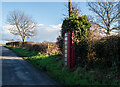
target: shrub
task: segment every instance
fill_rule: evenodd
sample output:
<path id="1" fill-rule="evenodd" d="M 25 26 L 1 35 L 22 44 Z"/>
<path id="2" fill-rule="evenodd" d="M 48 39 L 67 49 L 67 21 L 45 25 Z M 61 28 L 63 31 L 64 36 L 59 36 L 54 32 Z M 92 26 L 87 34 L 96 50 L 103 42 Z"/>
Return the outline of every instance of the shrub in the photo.
<path id="1" fill-rule="evenodd" d="M 49 43 L 48 46 L 47 50 L 47 54 L 51 55 L 52 54 L 61 54 L 61 52 L 57 44 L 55 43 Z"/>
<path id="2" fill-rule="evenodd" d="M 105 37 L 98 41 L 96 41 L 95 46 L 94 44 L 96 55 L 96 57 L 102 59 L 106 62 L 108 66 L 111 66 L 115 64 L 118 64 L 119 60 L 120 53 L 119 55 L 118 50 L 119 48 L 120 50 L 119 44 L 120 40 L 120 36 L 116 35 L 113 36 Z"/>
<path id="3" fill-rule="evenodd" d="M 15 47 L 17 47 L 27 49 L 31 51 L 33 51 L 45 53 L 50 54 L 48 55 L 55 54 L 61 54 L 61 52 L 57 44 L 56 43 L 48 42 L 39 43 L 29 42 L 23 42 L 25 43 L 21 42 L 10 42 L 5 44 L 8 46 Z"/>
<path id="4" fill-rule="evenodd" d="M 82 41 L 76 44 L 74 43 L 75 48 L 74 46 L 75 52 L 75 59 L 76 57 L 75 63 L 81 65 L 83 68 L 87 63 L 87 57 L 89 46 L 88 42 L 85 40 L 83 41 Z"/>
<path id="5" fill-rule="evenodd" d="M 57 37 L 57 42 L 56 43 L 60 49 L 61 53 L 63 52 L 63 38 L 60 36 Z"/>

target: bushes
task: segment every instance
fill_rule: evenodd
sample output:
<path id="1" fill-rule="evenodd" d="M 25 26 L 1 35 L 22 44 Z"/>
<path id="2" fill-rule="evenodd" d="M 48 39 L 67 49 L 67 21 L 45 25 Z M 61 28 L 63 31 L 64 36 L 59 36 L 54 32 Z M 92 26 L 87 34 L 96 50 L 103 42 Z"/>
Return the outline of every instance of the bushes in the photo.
<path id="1" fill-rule="evenodd" d="M 75 53 L 75 59 L 76 57 L 75 63 L 81 65 L 83 67 L 86 65 L 87 61 L 87 57 L 89 46 L 88 41 L 84 40 L 85 41 L 80 41 L 79 43 L 75 43 L 74 45 Z"/>
<path id="2" fill-rule="evenodd" d="M 116 35 L 112 35 L 114 36 L 105 37 L 99 40 L 93 41 L 92 41 L 88 43 L 84 41 L 81 42 L 76 45 L 75 52 L 76 55 L 75 58 L 79 57 L 79 62 L 78 64 L 80 65 L 76 66 L 76 67 L 81 69 L 85 71 L 85 72 L 89 72 L 91 70 L 95 71 L 96 72 L 94 73 L 99 72 L 99 74 L 95 76 L 96 75 L 93 75 L 97 78 L 96 79 L 100 80 L 101 84 L 102 82 L 107 83 L 112 83 L 112 82 L 116 84 L 117 83 L 118 85 L 120 78 L 120 53 L 119 55 L 120 49 L 120 36 Z M 77 61 L 78 63 L 78 60 Z"/>
<path id="3" fill-rule="evenodd" d="M 47 44 L 39 43 L 35 44 L 32 44 L 34 45 L 29 44 L 30 48 L 29 46 L 28 49 L 33 51 L 40 52 L 44 52 L 45 53 L 47 48 Z"/>
<path id="4" fill-rule="evenodd" d="M 8 46 L 17 47 L 21 47 L 22 46 L 22 42 L 21 41 L 17 42 L 19 41 L 15 42 L 10 42 L 5 44 Z"/>
<path id="5" fill-rule="evenodd" d="M 118 51 L 120 48 L 120 43 L 119 45 L 120 41 L 120 36 L 116 35 L 113 36 L 105 37 L 100 40 L 95 42 L 94 47 L 95 49 L 94 50 L 96 53 L 96 57 L 103 60 L 108 66 L 111 66 L 115 64 L 116 65 L 118 65 L 120 61 L 119 56 L 120 58 L 120 54 L 118 52 L 120 51 Z"/>
<path id="6" fill-rule="evenodd" d="M 48 44 L 47 53 L 47 54 L 51 55 L 52 54 L 61 54 L 61 53 L 60 49 L 56 43 L 51 43 L 53 44 Z"/>
<path id="7" fill-rule="evenodd" d="M 119 65 L 118 58 L 120 58 L 120 54 L 118 53 L 120 48 L 120 36 L 111 36 L 109 37 L 105 37 L 99 40 L 93 42 L 89 42 L 85 41 L 84 40 L 79 43 L 78 44 L 75 50 L 78 50 L 77 56 L 80 57 L 78 56 L 82 57 L 79 59 L 81 59 L 79 64 L 82 64 L 83 67 L 79 66 L 75 67 L 72 69 L 68 69 L 67 67 L 63 67 L 62 62 L 62 56 L 57 55 L 53 55 L 49 56 L 45 54 L 47 53 L 40 53 L 34 56 L 29 55 L 31 56 L 29 58 L 28 53 L 31 54 L 31 52 L 25 52 L 28 50 L 22 49 L 15 49 L 20 52 L 17 52 L 23 56 L 27 55 L 28 57 L 25 57 L 26 60 L 30 62 L 38 68 L 44 71 L 49 75 L 60 82 L 65 85 L 102 85 L 100 86 L 109 85 L 115 85 L 120 84 L 120 74 L 115 70 L 116 68 L 116 66 L 114 67 L 113 65 L 115 64 Z M 31 46 L 31 49 L 36 49 L 40 49 L 36 46 L 35 46 L 32 48 L 32 45 L 30 45 L 27 47 Z M 43 44 L 46 46 L 45 44 L 46 43 L 41 43 L 41 47 L 42 45 Z M 120 70 L 119 68 L 120 66 L 118 67 L 117 68 L 117 70 Z M 112 66 L 107 65 L 111 63 Z M 94 67 L 92 68 L 91 69 L 91 64 Z M 107 66 L 109 67 L 105 67 L 105 65 Z M 37 45 L 36 44 L 32 44 L 34 45 Z M 49 47 L 51 48 L 50 44 Z M 51 52 L 51 50 L 48 51 Z M 26 53 L 25 54 L 25 55 L 22 54 Z M 53 44 L 55 44 L 54 42 Z M 52 49 L 54 49 L 53 47 Z M 84 63 L 81 63 L 82 62 Z"/>
<path id="8" fill-rule="evenodd" d="M 56 43 L 58 46 L 61 52 L 63 52 L 63 38 L 60 36 L 57 37 L 57 42 Z"/>
<path id="9" fill-rule="evenodd" d="M 15 47 L 23 48 L 31 51 L 33 51 L 40 52 L 50 54 L 48 55 L 55 54 L 61 54 L 61 52 L 57 44 L 56 43 L 46 42 L 41 43 L 27 42 L 22 43 L 24 42 L 10 42 L 5 44 L 8 46 Z"/>
<path id="10" fill-rule="evenodd" d="M 75 59 L 76 64 L 79 64 L 79 66 L 86 67 L 86 65 L 89 69 L 93 67 L 93 68 L 97 68 L 97 66 L 101 69 L 102 67 L 102 69 L 107 67 L 108 68 L 115 68 L 113 69 L 117 68 L 117 70 L 120 70 L 119 68 L 120 66 L 120 56 L 119 52 L 120 48 L 120 36 L 116 35 L 112 35 L 114 36 L 105 37 L 99 40 L 93 41 L 88 41 L 84 40 L 80 42 L 74 46 L 75 48 L 74 47 L 75 51 L 75 55 L 76 61 Z"/>

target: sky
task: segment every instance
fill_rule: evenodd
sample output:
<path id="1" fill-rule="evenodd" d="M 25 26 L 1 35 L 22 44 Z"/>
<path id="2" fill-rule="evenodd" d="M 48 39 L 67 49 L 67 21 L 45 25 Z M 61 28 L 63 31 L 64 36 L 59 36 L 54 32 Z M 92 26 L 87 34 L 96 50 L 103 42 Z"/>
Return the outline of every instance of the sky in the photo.
<path id="1" fill-rule="evenodd" d="M 12 35 L 9 31 L 8 29 L 12 26 L 7 22 L 7 18 L 9 14 L 9 13 L 15 10 L 18 10 L 23 12 L 27 15 L 31 16 L 33 20 L 37 23 L 38 27 L 37 28 L 37 35 L 31 38 L 27 39 L 26 40 L 26 41 L 39 42 L 47 41 L 52 42 L 56 42 L 56 38 L 60 35 L 61 26 L 63 21 L 65 17 L 64 15 L 63 17 L 63 14 L 67 14 L 68 9 L 67 8 L 68 2 L 2 2 L 2 5 L 0 9 L 2 13 L 0 13 L 2 16 L 2 28 L 1 26 L 0 31 L 3 31 L 1 32 L 0 33 L 0 34 L 2 38 L 0 39 L 0 43 L 4 43 L 9 40 L 13 40 L 12 39 L 16 41 L 16 40 L 21 39 L 19 36 Z M 92 14 L 88 9 L 87 2 L 81 2 L 77 4 L 79 5 L 77 6 L 81 9 L 81 13 L 84 14 L 88 15 Z M 74 2 L 73 4 L 75 4 Z"/>

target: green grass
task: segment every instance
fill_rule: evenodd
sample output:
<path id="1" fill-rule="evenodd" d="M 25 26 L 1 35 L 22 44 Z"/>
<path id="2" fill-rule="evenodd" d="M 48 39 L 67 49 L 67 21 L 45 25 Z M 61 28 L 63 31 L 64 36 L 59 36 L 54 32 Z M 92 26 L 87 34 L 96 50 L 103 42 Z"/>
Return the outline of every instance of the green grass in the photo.
<path id="1" fill-rule="evenodd" d="M 14 51 L 16 53 L 21 57 L 28 57 L 37 55 L 37 53 L 33 51 L 29 51 L 26 49 L 14 47 L 5 46 L 5 47 L 10 49 Z"/>
<path id="2" fill-rule="evenodd" d="M 96 85 L 95 87 L 102 85 L 106 85 L 107 84 L 108 86 L 108 83 L 105 83 L 103 78 L 103 82 L 101 84 L 98 78 L 97 80 L 94 75 L 92 75 L 90 74 L 95 72 L 95 70 L 91 70 L 87 72 L 83 71 L 81 67 L 71 69 L 67 69 L 69 68 L 63 66 L 62 63 L 62 56 L 60 55 L 52 55 L 50 56 L 44 53 L 38 53 L 24 49 L 20 48 L 6 47 L 12 50 L 18 54 L 20 56 L 24 57 L 24 59 L 31 63 L 36 67 L 46 73 L 53 78 L 63 85 L 89 85 L 93 86 L 91 85 Z M 109 87 L 119 87 L 114 85 L 110 86 L 109 84 Z"/>

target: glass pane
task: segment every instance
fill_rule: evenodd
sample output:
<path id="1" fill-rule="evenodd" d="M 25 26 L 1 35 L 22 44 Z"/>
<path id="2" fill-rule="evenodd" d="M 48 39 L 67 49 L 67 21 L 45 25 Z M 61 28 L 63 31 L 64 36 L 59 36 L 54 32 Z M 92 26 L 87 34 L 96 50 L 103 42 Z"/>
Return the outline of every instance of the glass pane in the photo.
<path id="1" fill-rule="evenodd" d="M 66 67 L 67 65 L 67 50 L 68 46 L 67 48 L 68 41 L 67 43 L 68 38 L 67 37 L 67 33 L 65 33 L 65 40 L 64 45 L 65 49 L 64 52 L 65 50 L 64 55 L 64 63 Z"/>
<path id="2" fill-rule="evenodd" d="M 67 54 L 67 50 L 65 50 L 65 54 Z"/>
<path id="3" fill-rule="evenodd" d="M 67 33 L 65 33 L 65 36 L 67 36 Z"/>
<path id="4" fill-rule="evenodd" d="M 67 62 L 67 57 L 65 57 L 65 62 Z"/>
<path id="5" fill-rule="evenodd" d="M 67 62 L 65 62 L 65 66 L 67 66 Z"/>
<path id="6" fill-rule="evenodd" d="M 67 40 L 67 37 L 65 37 L 65 40 Z"/>
<path id="7" fill-rule="evenodd" d="M 67 41 L 65 41 L 65 45 L 67 45 Z"/>
<path id="8" fill-rule="evenodd" d="M 65 54 L 65 57 L 67 57 L 67 54 Z"/>
<path id="9" fill-rule="evenodd" d="M 67 49 L 67 46 L 65 46 L 65 49 Z"/>

